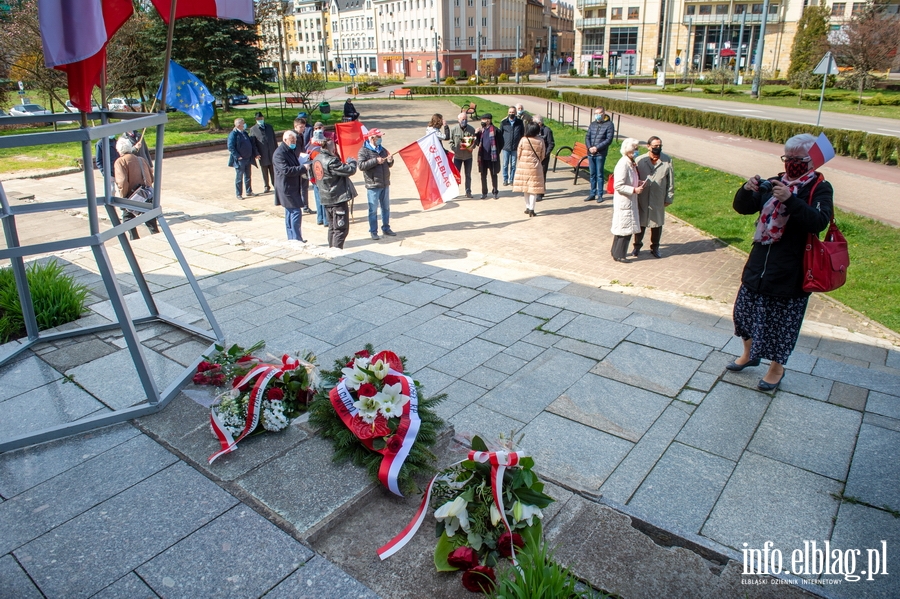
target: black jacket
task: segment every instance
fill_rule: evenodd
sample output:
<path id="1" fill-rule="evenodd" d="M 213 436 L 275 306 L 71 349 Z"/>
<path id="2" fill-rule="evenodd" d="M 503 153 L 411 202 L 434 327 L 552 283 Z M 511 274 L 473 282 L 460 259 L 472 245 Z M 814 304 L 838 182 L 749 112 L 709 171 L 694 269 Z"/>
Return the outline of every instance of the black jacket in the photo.
<path id="1" fill-rule="evenodd" d="M 606 156 L 610 145 L 614 137 L 614 126 L 609 115 L 605 113 L 600 122 L 592 121 L 589 126 L 585 140 L 585 144 L 588 149 L 592 147 L 597 147 L 597 155 Z"/>
<path id="2" fill-rule="evenodd" d="M 275 176 L 274 184 L 275 192 L 275 204 L 285 206 L 283 207 L 296 210 L 303 207 L 300 190 L 300 178 L 306 171 L 306 166 L 301 166 L 295 152 L 286 143 L 280 143 L 273 154 L 272 160 Z"/>
<path id="3" fill-rule="evenodd" d="M 830 183 L 823 180 L 816 185 L 811 207 L 806 202 L 815 183 L 815 179 L 800 189 L 785 202 L 789 217 L 781 238 L 778 242 L 766 245 L 754 242 L 742 275 L 742 283 L 750 289 L 765 295 L 793 298 L 808 296 L 802 289 L 804 273 L 803 259 L 808 233 L 818 234 L 827 227 L 833 215 L 833 189 Z M 734 210 L 741 214 L 754 214 L 760 212 L 765 202 L 759 195 L 745 189 L 742 184 L 735 195 L 733 203 Z"/>
<path id="4" fill-rule="evenodd" d="M 519 142 L 524 136 L 525 129 L 523 119 L 517 118 L 511 123 L 507 117 L 502 120 L 500 128 L 503 133 L 504 144 L 501 149 L 513 153 L 517 152 Z"/>
<path id="5" fill-rule="evenodd" d="M 549 160 L 550 155 L 555 146 L 554 136 L 552 131 L 546 124 L 542 124 L 538 137 L 544 141 L 545 147 L 545 156 L 544 161 Z"/>
<path id="6" fill-rule="evenodd" d="M 475 135 L 476 137 L 475 142 L 478 148 L 477 153 L 478 162 L 490 162 L 490 150 L 486 148 L 482 141 L 482 137 L 486 134 L 487 128 L 480 128 Z M 497 157 L 496 161 L 499 165 L 500 159 L 500 153 L 504 146 L 504 135 L 502 129 L 492 125 L 494 127 L 495 141 L 497 148 Z"/>
<path id="7" fill-rule="evenodd" d="M 320 204 L 326 206 L 338 204 L 349 201 L 354 197 L 355 191 L 349 178 L 357 172 L 357 162 L 349 157 L 346 163 L 342 163 L 339 157 L 329 154 L 323 147 L 311 164 L 319 191 Z"/>
<path id="8" fill-rule="evenodd" d="M 363 172 L 365 185 L 366 189 L 380 189 L 389 187 L 390 183 L 390 169 L 394 163 L 393 156 L 389 157 L 384 163 L 378 165 L 377 158 L 380 157 L 385 158 L 389 153 L 382 146 L 378 152 L 371 150 L 365 143 L 360 149 L 358 155 L 358 169 Z"/>
<path id="9" fill-rule="evenodd" d="M 261 128 L 258 123 L 252 126 L 249 130 L 250 137 L 254 143 L 256 153 L 259 157 L 259 164 L 262 166 L 273 164 L 272 157 L 278 145 L 273 127 L 266 122 Z"/>

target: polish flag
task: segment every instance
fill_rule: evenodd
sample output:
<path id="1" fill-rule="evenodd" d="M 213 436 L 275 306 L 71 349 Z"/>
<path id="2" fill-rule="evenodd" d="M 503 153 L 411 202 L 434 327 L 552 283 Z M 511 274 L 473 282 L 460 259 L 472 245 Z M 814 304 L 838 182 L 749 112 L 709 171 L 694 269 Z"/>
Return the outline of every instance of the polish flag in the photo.
<path id="1" fill-rule="evenodd" d="M 825 134 L 821 133 L 814 145 L 810 148 L 809 153 L 814 169 L 818 169 L 828 161 L 835 157 L 835 151 L 833 147 Z"/>
<path id="2" fill-rule="evenodd" d="M 100 84 L 106 60 L 106 44 L 134 11 L 131 0 L 40 0 L 38 7 L 39 22 L 46 66 L 66 72 L 70 98 L 74 106 L 85 112 L 92 110 L 91 93 L 94 86 Z"/>
<path id="3" fill-rule="evenodd" d="M 254 24 L 253 0 L 177 0 L 175 18 L 194 17 L 215 17 L 223 19 L 236 19 L 250 24 Z M 162 18 L 164 22 L 168 23 L 171 8 L 172 0 L 152 0 L 153 4 Z"/>
<path id="4" fill-rule="evenodd" d="M 357 158 L 359 151 L 365 143 L 367 130 L 359 121 L 335 123 L 335 135 L 341 160 L 345 162 L 349 158 Z"/>
<path id="5" fill-rule="evenodd" d="M 433 132 L 398 151 L 414 180 L 424 209 L 429 209 L 457 196 L 459 192 L 459 188 L 453 173 L 453 165 L 449 160 L 435 132 Z"/>

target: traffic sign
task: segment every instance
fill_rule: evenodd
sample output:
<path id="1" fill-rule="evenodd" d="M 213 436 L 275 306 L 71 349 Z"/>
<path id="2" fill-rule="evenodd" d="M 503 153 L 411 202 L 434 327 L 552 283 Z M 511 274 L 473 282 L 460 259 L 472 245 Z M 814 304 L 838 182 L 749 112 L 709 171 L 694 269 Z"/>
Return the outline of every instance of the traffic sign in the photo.
<path id="1" fill-rule="evenodd" d="M 18 84 L 19 90 L 24 90 L 24 85 L 23 81 L 18 81 Z"/>
<path id="2" fill-rule="evenodd" d="M 307 63 L 306 66 L 306 71 L 307 73 L 311 73 L 312 72 L 312 68 L 310 63 Z"/>
<path id="3" fill-rule="evenodd" d="M 439 72 L 442 70 L 443 66 L 441 62 L 437 60 L 435 69 L 436 67 L 437 72 Z"/>
<path id="4" fill-rule="evenodd" d="M 356 69 L 356 64 L 352 62 L 350 63 L 349 64 L 349 69 Z"/>
<path id="5" fill-rule="evenodd" d="M 619 74 L 626 75 L 636 75 L 636 54 L 626 54 L 621 57 L 621 60 L 619 66 Z"/>
<path id="6" fill-rule="evenodd" d="M 348 73 L 351 77 L 355 77 L 357 75 L 357 71 L 354 65 L 351 63 Z"/>
<path id="7" fill-rule="evenodd" d="M 561 58 L 558 58 L 557 64 L 560 65 L 563 63 L 563 58 L 559 57 Z"/>
<path id="8" fill-rule="evenodd" d="M 571 64 L 573 61 L 573 57 L 570 56 L 566 58 L 566 62 Z"/>
<path id="9" fill-rule="evenodd" d="M 680 57 L 676 57 L 674 62 L 675 66 L 679 66 L 681 64 L 681 60 Z"/>
<path id="10" fill-rule="evenodd" d="M 839 72 L 835 61 L 831 53 L 828 51 L 815 68 L 813 72 L 814 74 L 825 75 L 835 75 Z"/>

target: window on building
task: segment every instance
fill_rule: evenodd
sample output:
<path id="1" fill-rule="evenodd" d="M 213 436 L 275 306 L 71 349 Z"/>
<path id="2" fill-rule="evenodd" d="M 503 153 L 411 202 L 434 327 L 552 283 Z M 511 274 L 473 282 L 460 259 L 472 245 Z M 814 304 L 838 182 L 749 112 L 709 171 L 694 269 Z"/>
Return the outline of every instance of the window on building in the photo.
<path id="1" fill-rule="evenodd" d="M 460 45 L 460 37 L 455 37 L 455 45 L 456 49 L 459 49 Z"/>
<path id="2" fill-rule="evenodd" d="M 692 4 L 688 4 L 686 7 L 686 11 L 685 14 L 689 16 L 697 14 L 696 13 L 696 5 Z"/>
<path id="3" fill-rule="evenodd" d="M 625 52 L 625 50 L 637 49 L 638 27 L 612 27 L 610 30 L 609 51 Z"/>
<path id="4" fill-rule="evenodd" d="M 702 15 L 711 15 L 712 13 L 712 6 L 710 5 L 700 5 L 699 8 L 699 14 Z"/>
<path id="5" fill-rule="evenodd" d="M 474 38 L 473 36 L 469 36 L 468 39 L 468 44 L 471 48 L 474 44 Z"/>
<path id="6" fill-rule="evenodd" d="M 611 9 L 611 20 L 622 20 L 622 12 L 624 10 L 620 7 L 614 7 L 612 8 Z"/>
<path id="7" fill-rule="evenodd" d="M 482 19 L 482 26 L 485 27 L 486 27 L 488 23 L 487 24 L 487 19 L 488 18 L 484 17 Z"/>
<path id="8" fill-rule="evenodd" d="M 832 4 L 831 13 L 831 17 L 843 17 L 846 11 L 846 2 L 836 2 Z"/>
<path id="9" fill-rule="evenodd" d="M 628 10 L 628 17 L 626 17 L 630 20 L 634 20 L 639 19 L 639 8 L 637 7 L 629 7 Z"/>
<path id="10" fill-rule="evenodd" d="M 852 5 L 852 10 L 851 15 L 857 15 L 862 14 L 865 8 L 866 4 L 862 3 L 854 2 Z"/>
<path id="11" fill-rule="evenodd" d="M 717 4 L 715 7 L 715 14 L 718 15 L 727 15 L 728 13 L 728 5 L 726 4 Z"/>
<path id="12" fill-rule="evenodd" d="M 770 4 L 769 9 L 769 14 L 772 15 L 777 15 L 779 9 L 779 5 L 777 4 Z"/>
<path id="13" fill-rule="evenodd" d="M 454 20 L 454 27 L 460 27 L 460 19 L 459 17 L 455 17 Z"/>
<path id="14" fill-rule="evenodd" d="M 763 5 L 761 4 L 752 4 L 751 11 L 752 14 L 762 14 Z"/>
<path id="15" fill-rule="evenodd" d="M 747 5 L 745 4 L 736 4 L 734 8 L 734 14 L 739 15 L 745 13 L 747 10 Z"/>
<path id="16" fill-rule="evenodd" d="M 474 25 L 474 19 L 473 17 L 469 17 L 467 21 L 467 25 L 470 27 L 473 27 Z"/>

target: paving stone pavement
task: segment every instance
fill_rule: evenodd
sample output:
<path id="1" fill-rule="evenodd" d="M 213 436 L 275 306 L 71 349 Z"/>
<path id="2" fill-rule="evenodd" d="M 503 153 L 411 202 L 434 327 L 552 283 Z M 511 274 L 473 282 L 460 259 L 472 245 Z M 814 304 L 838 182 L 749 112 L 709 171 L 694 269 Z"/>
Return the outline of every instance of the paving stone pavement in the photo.
<path id="1" fill-rule="evenodd" d="M 608 283 L 625 271 L 610 264 L 605 251 L 608 209 L 589 207 L 567 192 L 544 202 L 546 218 L 522 219 L 517 198 L 453 202 L 427 215 L 419 211 L 401 166 L 395 168 L 394 240 L 368 241 L 359 204 L 348 249 L 341 253 L 281 240 L 284 221 L 271 211 L 271 196 L 235 203 L 222 153 L 167 159 L 167 216 L 230 342 L 248 344 L 265 338 L 272 353 L 311 349 L 325 365 L 369 342 L 401 352 L 428 393 L 449 393 L 439 412 L 459 434 L 524 433 L 523 448 L 533 455 L 559 503 L 545 515 L 545 527 L 560 559 L 591 584 L 628 597 L 800 597 L 812 592 L 837 597 L 890 597 L 900 595 L 900 577 L 879 574 L 857 582 L 791 568 L 793 586 L 774 586 L 770 577 L 742 576 L 743 550 L 772 546 L 788 558 L 808 542 L 861 552 L 856 569 L 885 540 L 890 564 L 900 535 L 896 454 L 900 446 L 900 353 L 890 341 L 826 322 L 808 321 L 782 390 L 767 395 L 754 389 L 761 372 L 726 373 L 724 367 L 739 351 L 731 332 L 728 303 L 683 296 L 678 289 L 641 289 Z M 210 467 L 205 460 L 216 447 L 206 421 L 210 390 L 189 386 L 163 412 L 114 427 L 0 455 L 0 596 L 459 597 L 458 581 L 430 569 L 431 534 L 423 530 L 408 550 L 409 559 L 379 562 L 373 551 L 397 532 L 411 515 L 417 498 L 397 501 L 373 486 L 354 468 L 330 464 L 330 448 L 301 420 L 285 433 L 254 438 Z M 141 401 L 136 375 L 122 359 L 122 334 L 113 331 L 39 346 L 0 370 L 3 435 L 39 429 Z M 202 315 L 162 236 L 145 237 L 134 244 L 162 312 L 194 321 Z M 160 382 L 170 379 L 203 349 L 197 339 L 164 325 L 148 325 L 138 332 Z M 68 272 L 91 287 L 89 322 L 104 322 L 111 313 L 89 251 L 60 253 Z M 675 251 L 662 261 L 639 260 L 632 266 L 645 281 L 697 259 Z M 58 176 L 55 181 L 15 181 L 46 199 L 65 196 L 74 182 Z M 109 250 L 135 315 L 141 302 L 119 249 Z M 372 124 L 396 133 L 396 147 L 417 133 L 398 129 L 399 117 L 371 118 Z M 740 255 L 706 241 L 710 258 L 740 267 Z M 705 242 L 690 226 L 673 227 L 672 237 Z M 55 225 L 85 226 L 77 214 L 53 216 Z M 306 221 L 306 238 L 320 242 L 325 232 Z M 728 287 L 707 271 L 706 289 Z M 197 172 L 225 173 L 228 177 L 196 177 Z M 565 220 L 578 216 L 584 233 Z M 22 237 L 41 235 L 36 224 Z"/>

